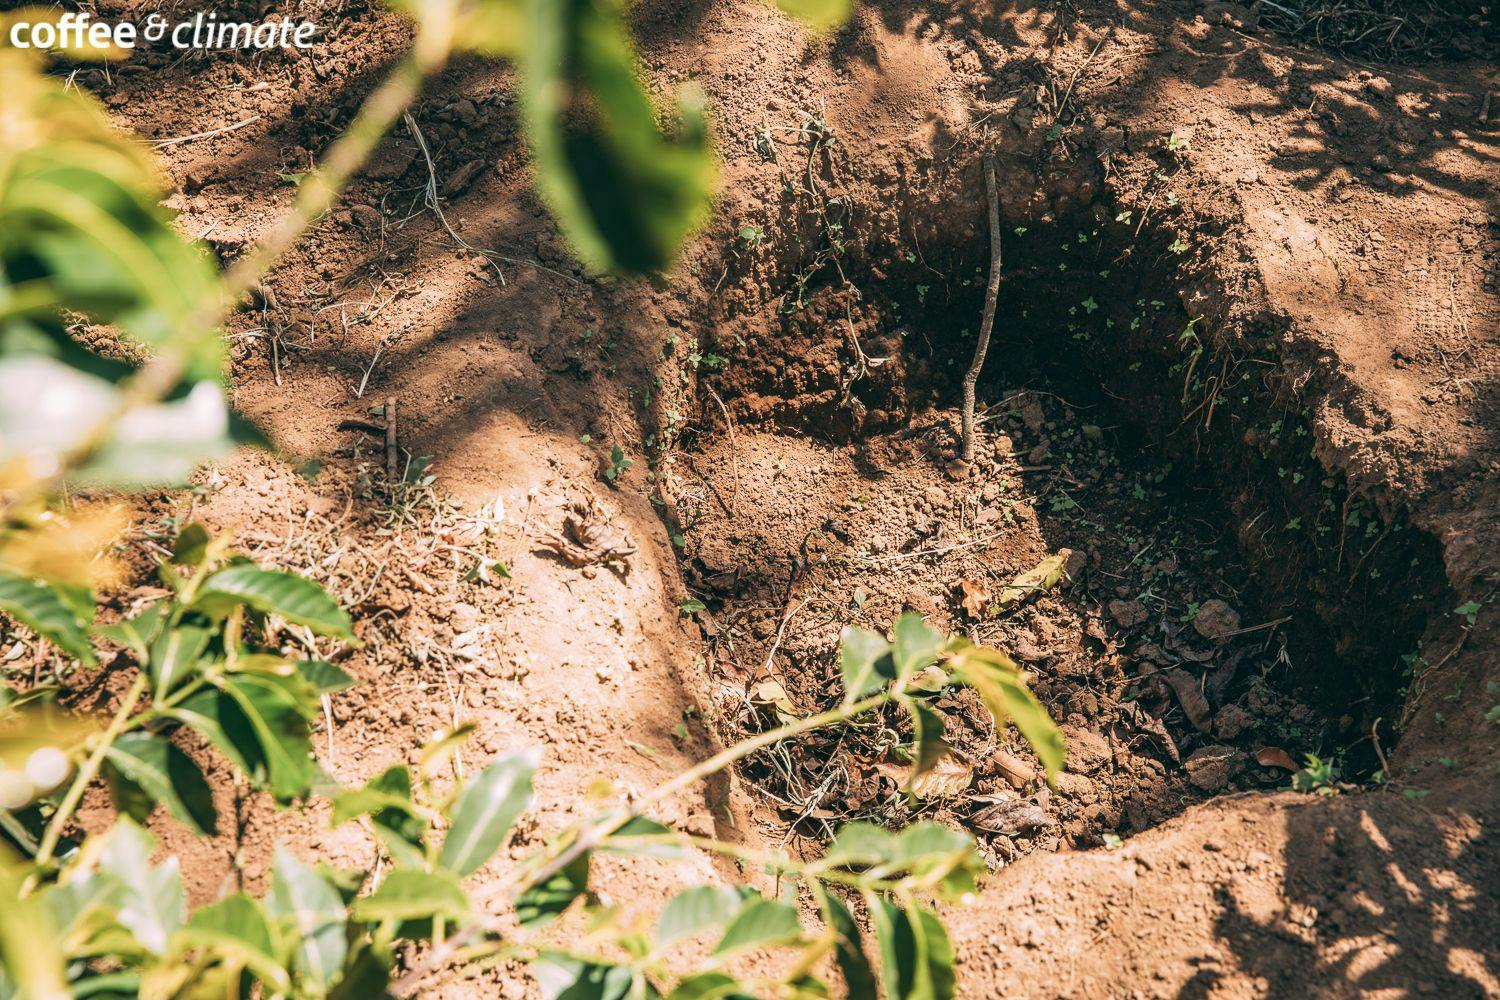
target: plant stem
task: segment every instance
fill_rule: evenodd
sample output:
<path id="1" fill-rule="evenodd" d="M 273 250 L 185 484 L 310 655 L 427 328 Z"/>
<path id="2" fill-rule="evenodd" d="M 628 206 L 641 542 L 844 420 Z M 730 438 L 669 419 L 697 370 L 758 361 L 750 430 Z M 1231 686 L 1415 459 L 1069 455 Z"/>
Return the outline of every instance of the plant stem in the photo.
<path id="1" fill-rule="evenodd" d="M 138 673 L 111 722 L 99 739 L 93 752 L 79 771 L 46 830 L 35 859 L 38 870 L 50 861 L 64 829 L 71 818 L 88 786 L 97 776 L 108 750 L 125 729 L 131 714 L 147 686 L 147 678 L 144 672 Z"/>
<path id="2" fill-rule="evenodd" d="M 888 691 L 854 703 L 791 722 L 735 744 L 646 793 L 628 810 L 621 810 L 584 829 L 570 844 L 534 874 L 523 873 L 519 878 L 508 880 L 484 897 L 504 891 L 518 882 L 527 887 L 544 883 L 650 806 L 667 798 L 726 768 L 756 751 L 810 731 L 839 723 L 888 703 L 895 696 Z"/>
<path id="3" fill-rule="evenodd" d="M 892 692 L 884 692 L 853 703 L 789 723 L 733 745 L 648 792 L 635 802 L 632 809 L 617 811 L 583 830 L 539 869 L 532 872 L 525 871 L 492 886 L 470 894 L 471 900 L 477 903 L 492 897 L 546 882 L 582 855 L 593 849 L 646 807 L 685 789 L 763 748 L 810 731 L 839 723 L 888 703 L 895 697 Z M 391 986 L 389 992 L 394 996 L 402 996 L 467 946 L 483 928 L 477 924 L 461 931 Z"/>
<path id="4" fill-rule="evenodd" d="M 1000 225 L 993 152 L 986 152 L 984 156 L 984 171 L 988 205 L 991 259 L 986 296 L 979 334 L 973 358 L 962 384 L 962 436 L 961 457 L 966 462 L 972 461 L 974 456 L 975 416 L 975 401 L 977 382 L 983 366 L 991 337 L 1000 283 L 1001 257 Z"/>

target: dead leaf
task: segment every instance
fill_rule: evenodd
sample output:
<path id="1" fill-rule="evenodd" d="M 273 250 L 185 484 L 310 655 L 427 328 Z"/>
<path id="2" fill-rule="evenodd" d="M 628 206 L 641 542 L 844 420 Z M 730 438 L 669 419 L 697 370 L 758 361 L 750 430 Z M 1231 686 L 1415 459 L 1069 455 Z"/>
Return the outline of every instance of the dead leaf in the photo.
<path id="1" fill-rule="evenodd" d="M 1057 554 L 1044 559 L 1031 569 L 1016 576 L 1002 589 L 992 613 L 1005 610 L 1054 587 L 1063 579 L 1065 567 L 1072 553 L 1070 549 L 1060 549 Z"/>
<path id="2" fill-rule="evenodd" d="M 1280 768 L 1290 772 L 1301 770 L 1289 753 L 1284 749 L 1277 747 L 1267 747 L 1256 751 L 1254 756 L 1258 764 L 1263 767 L 1274 768 Z"/>
<path id="3" fill-rule="evenodd" d="M 984 804 L 970 816 L 970 824 L 980 830 L 1008 836 L 1020 835 L 1055 825 L 1055 819 L 1037 804 L 1002 793 L 998 795 L 975 797 L 974 804 Z"/>
<path id="4" fill-rule="evenodd" d="M 1170 669 L 1161 675 L 1172 688 L 1192 725 L 1200 732 L 1208 733 L 1211 723 L 1211 712 L 1208 702 L 1201 692 L 1197 679 L 1182 669 Z"/>
<path id="5" fill-rule="evenodd" d="M 627 557 L 635 553 L 636 548 L 624 530 L 614 525 L 592 493 L 574 501 L 568 506 L 560 533 L 552 533 L 539 539 L 541 547 L 556 554 L 572 565 L 580 566 L 598 564 L 619 563 L 628 571 Z"/>
<path id="6" fill-rule="evenodd" d="M 1160 718 L 1148 711 L 1137 702 L 1128 702 L 1121 706 L 1121 716 L 1141 731 L 1154 738 L 1174 763 L 1180 762 L 1180 752 L 1164 723 Z"/>
<path id="7" fill-rule="evenodd" d="M 766 678 L 752 685 L 748 693 L 749 700 L 756 705 L 773 707 L 783 714 L 796 717 L 797 713 L 784 686 L 775 678 Z"/>
<path id="8" fill-rule="evenodd" d="M 952 798 L 968 788 L 973 778 L 973 768 L 951 754 L 941 758 L 926 772 L 910 779 L 909 790 L 919 798 Z"/>
<path id="9" fill-rule="evenodd" d="M 448 196 L 458 194 L 467 188 L 479 174 L 485 165 L 483 160 L 472 160 L 460 167 L 451 174 L 444 185 L 443 193 Z"/>
<path id="10" fill-rule="evenodd" d="M 1020 758 L 1004 750 L 997 750 L 992 756 L 992 760 L 1003 777 L 1014 787 L 1021 789 L 1035 779 L 1036 773 L 1034 768 Z"/>
<path id="11" fill-rule="evenodd" d="M 972 618 L 979 620 L 985 616 L 985 609 L 992 597 L 986 581 L 969 578 L 962 578 L 959 582 L 959 586 L 964 595 L 961 604 L 964 611 Z"/>

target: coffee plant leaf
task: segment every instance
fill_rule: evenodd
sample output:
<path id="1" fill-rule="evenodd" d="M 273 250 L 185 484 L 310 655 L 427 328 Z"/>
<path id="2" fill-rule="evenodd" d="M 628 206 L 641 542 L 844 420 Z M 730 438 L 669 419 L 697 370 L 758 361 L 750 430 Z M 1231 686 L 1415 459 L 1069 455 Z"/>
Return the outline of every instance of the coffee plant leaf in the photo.
<path id="1" fill-rule="evenodd" d="M 98 661 L 89 641 L 87 629 L 89 623 L 82 620 L 56 587 L 48 584 L 0 573 L 0 609 L 39 635 L 53 642 L 62 650 L 89 667 L 97 666 Z"/>
<path id="2" fill-rule="evenodd" d="M 659 130 L 656 111 L 643 86 L 619 3 L 610 0 L 526 0 L 526 19 L 529 37 L 519 56 L 523 85 L 523 121 L 533 152 L 540 191 L 577 256 L 591 269 L 604 272 L 649 273 L 670 268 L 684 240 L 707 220 L 716 174 L 704 110 L 692 96 L 678 102 L 672 135 Z"/>
<path id="3" fill-rule="evenodd" d="M 213 617 L 223 617 L 237 604 L 265 614 L 274 614 L 289 622 L 306 626 L 319 634 L 356 642 L 349 616 L 329 594 L 315 582 L 289 572 L 264 569 L 251 563 L 237 563 L 213 572 L 200 586 L 192 607 Z"/>
<path id="4" fill-rule="evenodd" d="M 211 836 L 217 833 L 217 813 L 208 783 L 198 765 L 186 754 L 163 736 L 138 732 L 121 735 L 106 749 L 104 770 L 113 798 L 122 812 L 139 822 L 144 822 L 158 804 L 164 806 L 170 814 L 200 836 Z"/>
<path id="5" fill-rule="evenodd" d="M 532 794 L 532 778 L 540 760 L 537 751 L 523 751 L 501 757 L 464 783 L 451 811 L 451 823 L 438 857 L 438 864 L 463 878 L 482 867 L 500 847 L 515 821 L 530 803 Z"/>
<path id="6" fill-rule="evenodd" d="M 347 907 L 339 891 L 316 871 L 283 847 L 278 847 L 275 855 L 270 893 L 267 898 L 267 909 L 272 916 L 290 927 L 290 938 L 296 943 L 292 959 L 299 978 L 325 991 L 338 978 L 348 956 L 349 946 L 346 935 Z"/>

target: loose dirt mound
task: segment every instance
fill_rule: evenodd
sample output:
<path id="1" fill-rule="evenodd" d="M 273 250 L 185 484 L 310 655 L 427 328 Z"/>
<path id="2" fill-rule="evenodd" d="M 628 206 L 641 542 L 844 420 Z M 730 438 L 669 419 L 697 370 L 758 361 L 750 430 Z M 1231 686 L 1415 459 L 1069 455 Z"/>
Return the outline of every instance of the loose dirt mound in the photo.
<path id="1" fill-rule="evenodd" d="M 347 665 L 365 684 L 332 705 L 323 764 L 344 781 L 370 777 L 456 718 L 477 721 L 484 751 L 545 743 L 543 837 L 601 773 L 624 785 L 651 783 L 788 703 L 803 711 L 829 695 L 829 648 L 839 626 L 914 608 L 1016 650 L 1070 734 L 1071 769 L 1054 794 L 1037 783 L 1025 755 L 951 705 L 968 774 L 919 807 L 977 830 L 998 870 L 974 908 L 956 913 L 965 995 L 1349 995 L 1417 989 L 1445 996 L 1500 995 L 1495 844 L 1500 467 L 1495 219 L 1496 73 L 1481 13 L 1402 58 L 1468 58 L 1371 67 L 1263 29 L 1237 4 L 1027 5 L 864 3 L 846 31 L 817 42 L 762 3 L 640 4 L 643 57 L 657 85 L 697 79 L 711 95 L 724 163 L 720 212 L 675 274 L 654 285 L 588 279 L 572 263 L 532 197 L 505 70 L 475 61 L 449 71 L 236 325 L 236 400 L 292 451 L 324 462 L 310 480 L 282 461 L 249 457 L 209 477 L 199 511 L 284 563 L 332 579 L 374 643 Z M 405 27 L 358 4 L 308 7 L 328 41 L 308 56 L 139 57 L 119 71 L 77 74 L 130 126 L 159 141 L 185 231 L 232 258 L 287 206 L 291 186 L 405 44 Z M 840 747 L 810 742 L 678 807 L 687 828 L 815 846 L 827 823 L 848 815 L 911 816 L 880 768 L 896 733 L 861 732 Z M 989 264 L 979 156 L 998 150 L 1006 259 L 981 462 L 956 464 L 954 406 Z M 260 879 L 275 837 L 307 853 L 365 865 L 374 848 L 356 828 L 309 840 L 321 823 L 246 803 L 240 840 L 211 846 L 195 892 L 210 897 L 227 873 Z M 1361 782 L 1380 767 L 1389 788 L 1339 796 L 1260 795 L 1288 777 L 1252 756 L 1265 748 L 1339 755 Z M 630 571 L 580 570 L 539 544 L 587 492 Z M 1066 546 L 1073 580 L 987 618 L 971 605 Z M 387 483 L 385 446 L 365 428 L 395 398 L 400 467 L 417 486 Z M 525 995 L 500 969 L 450 995 Z M 616 443 L 637 461 L 614 492 L 598 476 Z M 630 897 L 662 875 L 605 873 L 604 892 Z M 424 205 L 430 178 L 444 198 L 450 233 Z M 689 591 L 709 607 L 689 623 L 677 609 Z M 477 574 L 498 559 L 514 579 Z"/>

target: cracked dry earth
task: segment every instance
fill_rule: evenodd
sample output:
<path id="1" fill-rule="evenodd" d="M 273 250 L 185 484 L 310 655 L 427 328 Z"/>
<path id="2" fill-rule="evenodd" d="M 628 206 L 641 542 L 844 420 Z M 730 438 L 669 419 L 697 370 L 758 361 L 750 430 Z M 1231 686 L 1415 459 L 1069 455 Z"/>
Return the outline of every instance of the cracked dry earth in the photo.
<path id="1" fill-rule="evenodd" d="M 319 759 L 342 782 L 368 780 L 457 719 L 478 726 L 470 756 L 541 745 L 540 810 L 511 849 L 518 855 L 581 811 L 592 779 L 649 787 L 783 710 L 810 711 L 831 697 L 833 641 L 843 624 L 885 625 L 906 607 L 1016 653 L 1069 737 L 1069 772 L 1048 790 L 1024 747 L 951 698 L 958 767 L 914 806 L 887 773 L 899 730 L 795 746 L 670 804 L 661 818 L 692 831 L 812 851 L 841 819 L 933 816 L 975 832 L 994 871 L 974 902 L 950 912 L 963 996 L 1500 996 L 1497 693 L 1497 316 L 1495 61 L 1483 27 L 1399 64 L 1334 53 L 1256 23 L 1255 8 L 1219 3 L 861 3 L 849 28 L 820 42 L 755 0 L 657 2 L 635 9 L 643 61 L 654 87 L 695 80 L 710 94 L 723 165 L 717 219 L 658 283 L 597 280 L 577 269 L 533 196 L 506 69 L 473 59 L 453 65 L 414 108 L 456 231 L 509 260 L 467 254 L 422 204 L 427 174 L 412 133 L 398 129 L 354 186 L 234 321 L 235 399 L 292 456 L 320 459 L 311 478 L 291 459 L 248 454 L 208 473 L 193 495 L 156 498 L 138 524 L 191 511 L 270 561 L 325 579 L 349 605 L 367 646 L 344 664 L 362 684 L 332 701 Z M 306 169 L 409 40 L 402 21 L 362 3 L 302 1 L 295 15 L 325 23 L 327 44 L 306 57 L 142 54 L 118 70 L 78 72 L 125 126 L 159 139 L 253 123 L 159 151 L 184 230 L 230 260 L 264 232 L 292 198 L 278 174 Z M 262 884 L 274 843 L 341 864 L 376 864 L 376 844 L 353 824 L 328 833 L 322 807 L 280 813 L 218 775 L 217 792 L 238 833 L 201 844 L 162 828 L 204 900 L 235 879 Z M 990 148 L 998 156 L 1005 255 L 997 337 L 981 388 L 983 448 L 974 464 L 956 461 L 957 381 L 973 341 L 988 254 L 979 159 Z M 644 908 L 688 881 L 747 878 L 725 862 L 610 861 L 601 871 L 602 894 Z M 1349 782 L 1337 796 L 1291 793 L 1285 756 L 1339 756 Z M 432 996 L 533 996 L 521 971 L 501 966 L 433 986 Z M 403 487 L 386 482 L 384 441 L 367 432 L 387 398 L 396 400 Z M 1008 582 L 1060 556 L 1063 579 L 990 615 Z M 616 443 L 636 461 L 611 485 L 603 475 Z M 825 238 L 830 209 L 845 235 L 836 251 Z"/>

